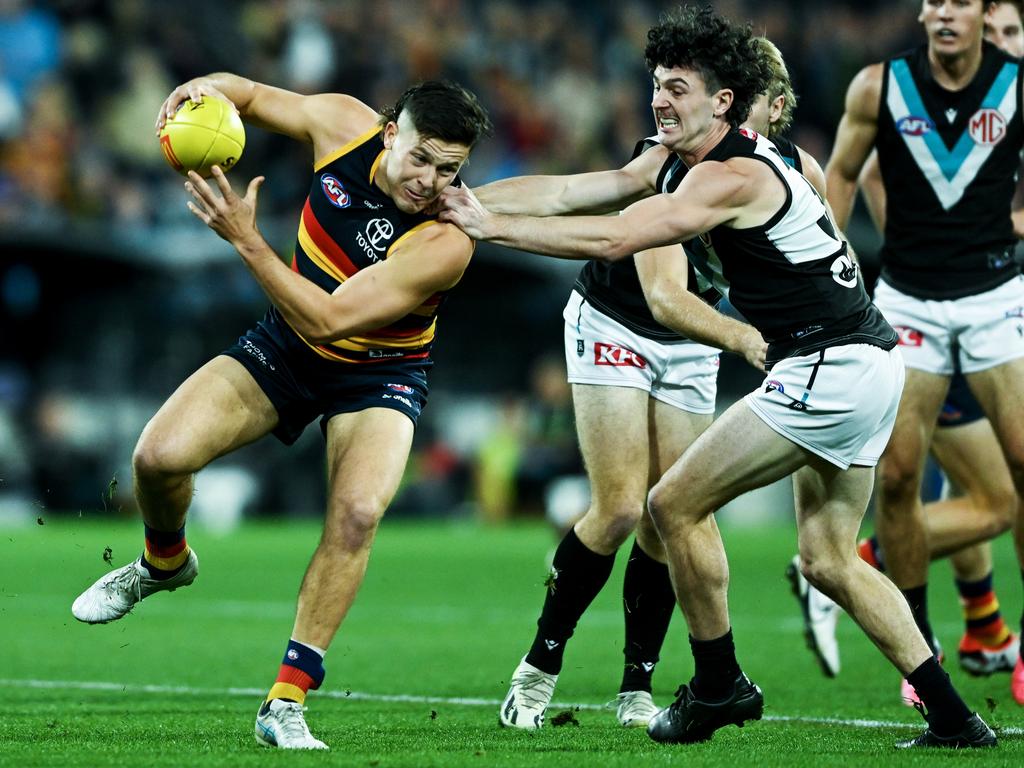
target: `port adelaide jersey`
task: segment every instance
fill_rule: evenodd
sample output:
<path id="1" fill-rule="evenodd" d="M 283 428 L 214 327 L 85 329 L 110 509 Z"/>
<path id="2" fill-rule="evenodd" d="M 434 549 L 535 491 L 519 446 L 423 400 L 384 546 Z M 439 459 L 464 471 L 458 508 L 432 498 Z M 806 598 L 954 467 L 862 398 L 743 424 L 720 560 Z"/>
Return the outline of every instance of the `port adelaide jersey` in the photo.
<path id="1" fill-rule="evenodd" d="M 699 237 L 707 262 L 698 268 L 714 276 L 714 284 L 769 343 L 767 361 L 769 365 L 785 357 L 807 354 L 832 346 L 862 342 L 889 349 L 896 345 L 896 334 L 868 298 L 855 263 L 847 253 L 847 244 L 839 238 L 823 202 L 813 186 L 785 160 L 772 141 L 749 130 L 732 131 L 706 156 L 705 161 L 724 161 L 738 156 L 766 163 L 785 186 L 786 200 L 780 209 L 763 225 L 741 229 L 719 226 Z"/>
<path id="2" fill-rule="evenodd" d="M 360 270 L 386 259 L 396 246 L 413 233 L 437 223 L 436 218 L 427 215 L 402 213 L 373 180 L 384 151 L 380 128 L 375 128 L 345 145 L 316 164 L 309 195 L 302 210 L 292 268 L 330 293 Z M 360 363 L 427 358 L 435 335 L 436 316 L 446 294 L 439 292 L 408 314 L 387 326 L 356 336 L 320 345 L 305 342 L 323 357 L 341 362 Z"/>
<path id="3" fill-rule="evenodd" d="M 591 305 L 639 335 L 663 342 L 681 341 L 682 337 L 656 321 L 647 305 L 640 282 L 634 258 L 630 256 L 610 263 L 591 260 L 583 266 L 574 287 Z M 677 156 L 670 155 L 659 172 L 656 187 L 659 192 L 673 192 L 685 174 L 685 166 Z M 717 304 L 721 296 L 704 276 L 697 272 L 691 259 L 688 268 L 688 289 L 712 305 Z M 632 159 L 658 145 L 657 138 L 646 138 L 637 143 Z M 689 255 L 690 244 L 684 244 Z"/>
<path id="4" fill-rule="evenodd" d="M 659 341 L 679 341 L 682 337 L 656 321 L 646 303 L 633 256 L 613 262 L 588 261 L 581 271 L 573 287 L 593 306 L 639 335 Z M 701 240 L 695 239 L 683 244 L 689 260 L 687 288 L 713 306 L 719 302 L 721 294 L 712 284 L 713 274 L 698 271 L 708 263 Z M 686 169 L 681 159 L 671 154 L 660 170 L 656 185 L 659 192 L 673 192 L 685 175 Z M 773 139 L 787 165 L 802 173 L 802 165 L 796 145 L 787 139 L 780 137 Z M 637 143 L 632 158 L 658 145 L 657 137 L 649 137 Z"/>
<path id="5" fill-rule="evenodd" d="M 953 299 L 986 291 L 1013 277 L 1019 270 L 1013 259 L 1014 238 L 1010 214 L 1024 133 L 1022 124 L 1020 62 L 985 42 L 979 71 L 967 87 L 957 92 L 948 91 L 934 81 L 928 61 L 927 45 L 885 61 L 876 142 L 887 198 L 885 242 L 881 253 L 883 279 L 901 292 L 924 299 Z"/>

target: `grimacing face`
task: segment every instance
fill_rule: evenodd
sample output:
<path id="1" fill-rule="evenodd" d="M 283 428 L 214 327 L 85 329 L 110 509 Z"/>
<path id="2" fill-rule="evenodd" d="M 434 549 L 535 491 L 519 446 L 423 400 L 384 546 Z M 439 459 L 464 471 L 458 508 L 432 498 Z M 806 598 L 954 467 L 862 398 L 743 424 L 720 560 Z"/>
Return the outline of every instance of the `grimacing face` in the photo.
<path id="1" fill-rule="evenodd" d="M 383 131 L 383 140 L 388 153 L 380 168 L 383 178 L 376 179 L 379 186 L 392 198 L 399 209 L 405 213 L 418 213 L 435 201 L 443 189 L 451 183 L 470 153 L 470 147 L 460 143 L 449 142 L 436 138 L 422 137 L 416 129 L 411 118 L 403 112 L 396 121 L 388 122 Z"/>
<path id="2" fill-rule="evenodd" d="M 1020 14 L 1014 5 L 1010 3 L 1001 2 L 991 5 L 984 18 L 984 37 L 1007 53 L 1017 58 L 1024 56 L 1024 28 Z"/>
<path id="3" fill-rule="evenodd" d="M 687 68 L 658 66 L 653 73 L 653 95 L 651 104 L 657 128 L 660 143 L 673 152 L 694 149 L 700 145 L 717 117 L 724 115 L 732 103 L 732 91 L 724 88 L 709 95 L 703 76 L 698 71 Z"/>

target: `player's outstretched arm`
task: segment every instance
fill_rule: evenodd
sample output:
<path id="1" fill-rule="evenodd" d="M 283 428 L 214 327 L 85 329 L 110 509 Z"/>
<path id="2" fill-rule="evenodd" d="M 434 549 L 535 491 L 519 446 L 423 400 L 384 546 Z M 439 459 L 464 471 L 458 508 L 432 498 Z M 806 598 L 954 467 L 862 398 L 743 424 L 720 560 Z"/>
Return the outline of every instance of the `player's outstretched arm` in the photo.
<path id="1" fill-rule="evenodd" d="M 438 218 L 454 223 L 472 238 L 540 254 L 571 259 L 596 259 L 613 261 L 649 248 L 679 243 L 734 219 L 749 201 L 756 184 L 750 173 L 737 173 L 729 163 L 703 162 L 689 172 L 675 192 L 651 196 L 628 207 L 618 216 L 565 216 L 544 218 L 494 213 L 483 206 L 470 189 L 449 187 L 441 194 L 445 207 Z"/>
<path id="2" fill-rule="evenodd" d="M 320 94 L 307 96 L 264 84 L 230 73 L 216 73 L 188 81 L 174 89 L 161 106 L 156 123 L 157 135 L 166 122 L 186 100 L 199 101 L 205 94 L 230 102 L 245 122 L 314 145 L 314 158 L 320 158 L 374 127 L 379 117 L 375 111 L 353 97 L 342 94 Z"/>
<path id="3" fill-rule="evenodd" d="M 187 188 L 194 200 L 187 203 L 191 212 L 235 247 L 267 295 L 297 332 L 312 343 L 325 343 L 357 335 L 387 325 L 412 311 L 437 292 L 451 288 L 461 277 L 473 252 L 472 242 L 455 227 L 442 224 L 428 225 L 410 235 L 383 261 L 359 271 L 347 280 L 332 294 L 326 294 L 319 286 L 291 270 L 265 241 L 255 224 L 257 194 L 264 177 L 253 178 L 243 199 L 234 192 L 222 171 L 216 166 L 212 170 L 217 192 L 196 173 L 190 173 Z"/>
<path id="4" fill-rule="evenodd" d="M 767 344 L 754 327 L 719 312 L 687 289 L 688 260 L 682 245 L 672 245 L 647 250 L 636 254 L 635 261 L 642 290 L 654 318 L 663 325 L 692 340 L 741 355 L 756 369 L 764 371 Z"/>
<path id="5" fill-rule="evenodd" d="M 658 174 L 668 156 L 668 151 L 661 147 L 655 147 L 618 169 L 561 176 L 521 176 L 500 180 L 476 188 L 474 192 L 484 207 L 496 213 L 544 216 L 589 213 L 605 213 L 619 210 L 633 202 L 655 193 Z"/>
<path id="6" fill-rule="evenodd" d="M 852 210 L 859 175 L 872 148 L 876 137 L 883 69 L 883 64 L 874 64 L 860 71 L 851 83 L 846 94 L 845 111 L 838 128 L 832 154 L 825 171 L 828 201 L 840 228 L 845 230 Z"/>

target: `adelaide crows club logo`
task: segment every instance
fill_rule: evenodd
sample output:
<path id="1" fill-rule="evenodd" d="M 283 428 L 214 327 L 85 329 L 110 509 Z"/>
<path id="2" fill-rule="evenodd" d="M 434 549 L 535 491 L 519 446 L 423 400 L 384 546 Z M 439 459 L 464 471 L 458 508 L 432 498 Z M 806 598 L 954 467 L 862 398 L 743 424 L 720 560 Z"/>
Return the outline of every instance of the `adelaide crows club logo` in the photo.
<path id="1" fill-rule="evenodd" d="M 331 174 L 324 174 L 321 178 L 321 184 L 323 192 L 331 204 L 339 208 L 345 208 L 351 205 L 351 198 L 339 180 Z"/>

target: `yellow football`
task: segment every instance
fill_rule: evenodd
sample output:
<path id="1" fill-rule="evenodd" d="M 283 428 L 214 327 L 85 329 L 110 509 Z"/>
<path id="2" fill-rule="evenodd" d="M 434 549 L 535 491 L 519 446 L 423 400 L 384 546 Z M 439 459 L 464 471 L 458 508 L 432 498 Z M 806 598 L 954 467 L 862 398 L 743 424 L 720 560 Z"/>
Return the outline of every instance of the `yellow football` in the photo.
<path id="1" fill-rule="evenodd" d="M 192 169 L 204 177 L 209 177 L 212 165 L 218 165 L 226 172 L 240 159 L 245 143 L 245 135 L 243 123 L 232 106 L 223 100 L 204 95 L 201 102 L 185 101 L 174 116 L 166 122 L 160 133 L 160 145 L 166 160 L 173 168 L 185 176 Z"/>

